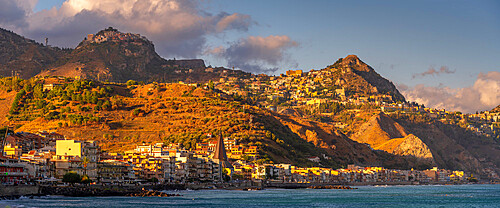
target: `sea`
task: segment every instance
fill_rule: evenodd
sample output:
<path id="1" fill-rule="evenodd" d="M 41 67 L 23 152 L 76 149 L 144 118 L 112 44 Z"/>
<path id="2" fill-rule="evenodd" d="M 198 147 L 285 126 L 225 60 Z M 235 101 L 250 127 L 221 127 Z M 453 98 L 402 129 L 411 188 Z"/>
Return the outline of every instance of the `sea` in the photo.
<path id="1" fill-rule="evenodd" d="M 181 194 L 183 196 L 175 197 L 76 197 L 50 196 L 30 198 L 22 198 L 15 200 L 0 201 L 0 207 L 69 207 L 102 208 L 127 207 L 134 208 L 167 207 L 207 207 L 230 208 L 277 207 L 291 208 L 296 207 L 394 207 L 402 208 L 417 207 L 500 207 L 500 185 L 428 185 L 410 186 L 360 186 L 353 190 L 305 189 L 268 189 L 252 191 L 232 190 L 197 190 L 165 191 L 169 193 Z"/>

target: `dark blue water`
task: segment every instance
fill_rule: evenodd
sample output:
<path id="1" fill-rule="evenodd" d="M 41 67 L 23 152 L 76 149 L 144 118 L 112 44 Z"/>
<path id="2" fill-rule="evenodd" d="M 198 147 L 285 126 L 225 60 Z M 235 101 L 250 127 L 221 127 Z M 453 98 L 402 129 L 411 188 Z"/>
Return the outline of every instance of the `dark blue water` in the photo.
<path id="1" fill-rule="evenodd" d="M 455 186 L 392 186 L 380 187 L 362 186 L 355 190 L 328 190 L 306 189 L 287 190 L 283 189 L 271 189 L 256 191 L 216 190 L 186 191 L 171 192 L 167 193 L 178 193 L 184 196 L 163 198 L 153 197 L 89 197 L 83 198 L 54 196 L 31 199 L 24 198 L 17 200 L 1 202 L 0 207 L 7 205 L 14 207 L 18 206 L 25 207 L 94 207 L 98 208 L 117 207 L 129 207 L 133 208 L 152 207 L 222 207 L 226 208 L 241 207 L 247 208 L 256 207 L 375 207 L 493 207 L 500 207 L 500 185 L 459 185 Z"/>

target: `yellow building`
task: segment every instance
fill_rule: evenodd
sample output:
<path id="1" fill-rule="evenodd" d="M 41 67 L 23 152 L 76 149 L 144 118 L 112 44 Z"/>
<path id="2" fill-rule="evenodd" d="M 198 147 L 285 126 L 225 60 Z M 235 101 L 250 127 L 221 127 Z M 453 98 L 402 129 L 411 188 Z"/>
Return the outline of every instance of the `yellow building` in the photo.
<path id="1" fill-rule="evenodd" d="M 22 148 L 21 148 L 17 146 L 13 146 L 12 144 L 8 144 L 4 146 L 4 150 L 3 150 L 5 155 L 9 157 L 16 157 L 16 158 L 22 155 Z"/>
<path id="2" fill-rule="evenodd" d="M 56 155 L 52 159 L 55 163 L 56 173 L 56 177 L 62 178 L 65 173 L 73 171 L 81 175 L 88 175 L 90 179 L 95 180 L 97 177 L 97 163 L 99 160 L 99 155 L 100 149 L 96 142 L 92 141 L 61 140 L 56 140 Z"/>
<path id="3" fill-rule="evenodd" d="M 286 70 L 286 75 L 289 76 L 301 76 L 303 72 L 302 70 L 288 70 L 287 72 Z"/>
<path id="4" fill-rule="evenodd" d="M 57 140 L 56 143 L 56 155 L 59 156 L 75 156 L 82 157 L 82 143 L 74 140 Z"/>

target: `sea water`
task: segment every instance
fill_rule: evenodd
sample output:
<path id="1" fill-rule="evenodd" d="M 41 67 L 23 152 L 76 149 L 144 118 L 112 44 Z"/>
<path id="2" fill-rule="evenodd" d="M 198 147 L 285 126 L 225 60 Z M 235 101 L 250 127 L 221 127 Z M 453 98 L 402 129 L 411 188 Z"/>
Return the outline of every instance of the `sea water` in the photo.
<path id="1" fill-rule="evenodd" d="M 253 191 L 225 190 L 167 191 L 167 193 L 177 193 L 183 195 L 179 197 L 168 197 L 164 198 L 156 197 L 72 197 L 54 196 L 40 197 L 32 199 L 26 198 L 1 202 L 0 207 L 8 206 L 13 207 L 92 207 L 99 208 L 128 207 L 132 208 L 153 207 L 213 207 L 234 208 L 239 207 L 243 208 L 262 207 L 284 207 L 288 208 L 295 207 L 402 207 L 406 208 L 411 207 L 500 207 L 500 185 L 470 185 L 434 186 L 358 186 L 356 190 L 303 189 L 269 189 Z"/>

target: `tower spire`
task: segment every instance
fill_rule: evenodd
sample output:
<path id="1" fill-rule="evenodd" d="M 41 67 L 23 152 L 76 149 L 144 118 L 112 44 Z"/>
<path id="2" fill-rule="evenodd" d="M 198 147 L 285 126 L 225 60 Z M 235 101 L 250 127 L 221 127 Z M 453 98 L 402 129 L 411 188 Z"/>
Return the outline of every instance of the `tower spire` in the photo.
<path id="1" fill-rule="evenodd" d="M 233 166 L 227 161 L 227 157 L 223 140 L 222 133 L 220 133 L 220 134 L 217 141 L 216 148 L 213 159 L 214 159 L 220 163 L 224 168 L 229 168 Z"/>

